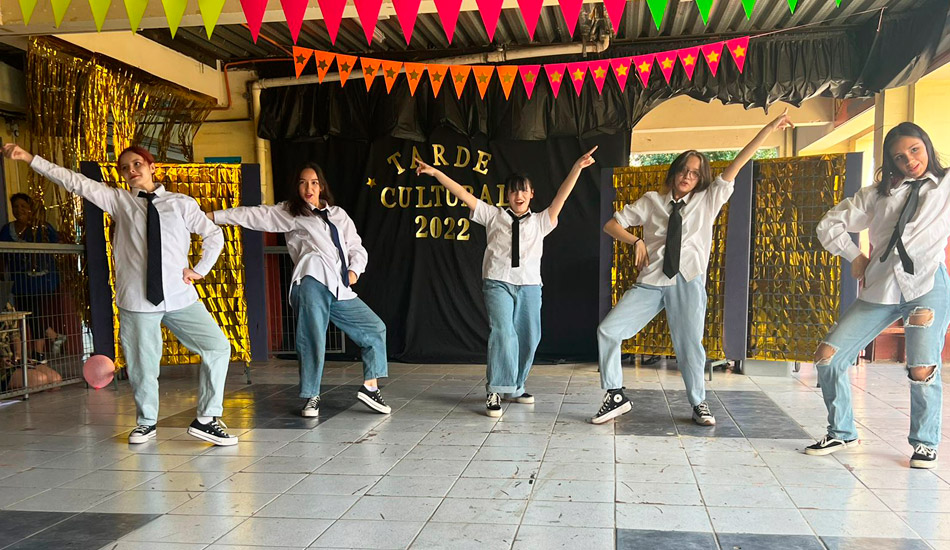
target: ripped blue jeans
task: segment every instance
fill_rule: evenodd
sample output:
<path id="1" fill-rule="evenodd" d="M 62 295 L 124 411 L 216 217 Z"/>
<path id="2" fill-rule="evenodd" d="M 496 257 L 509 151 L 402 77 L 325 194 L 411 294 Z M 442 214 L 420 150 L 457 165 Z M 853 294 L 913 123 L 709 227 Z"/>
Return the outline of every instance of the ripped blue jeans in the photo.
<path id="1" fill-rule="evenodd" d="M 893 322 L 902 318 L 904 323 L 906 359 L 911 395 L 911 421 L 908 441 L 912 446 L 921 443 L 936 450 L 940 441 L 942 404 L 941 357 L 950 317 L 950 299 L 947 270 L 942 265 L 935 275 L 934 287 L 930 292 L 911 301 L 898 304 L 878 304 L 857 300 L 839 320 L 837 324 L 824 340 L 816 355 L 818 376 L 828 414 L 828 434 L 836 439 L 850 440 L 858 437 L 854 422 L 849 371 L 860 351 Z M 914 380 L 910 375 L 910 368 L 935 366 L 932 374 L 924 380 Z"/>

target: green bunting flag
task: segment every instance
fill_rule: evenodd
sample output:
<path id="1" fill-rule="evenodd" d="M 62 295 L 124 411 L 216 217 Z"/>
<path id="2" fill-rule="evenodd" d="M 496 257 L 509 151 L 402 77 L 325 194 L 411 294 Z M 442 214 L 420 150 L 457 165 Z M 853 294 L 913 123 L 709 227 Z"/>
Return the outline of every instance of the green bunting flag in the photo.
<path id="1" fill-rule="evenodd" d="M 788 0 L 788 2 L 791 13 L 794 13 L 798 3 L 798 0 Z"/>
<path id="2" fill-rule="evenodd" d="M 147 6 L 148 0 L 124 0 L 124 1 L 132 32 L 137 32 Z"/>
<path id="3" fill-rule="evenodd" d="M 659 30 L 665 13 L 668 2 L 668 0 L 647 0 L 648 6 L 654 20 L 657 30 Z"/>
<path id="4" fill-rule="evenodd" d="M 713 4 L 714 0 L 695 0 L 701 14 L 704 24 L 708 24 L 709 15 Z"/>
<path id="5" fill-rule="evenodd" d="M 29 24 L 29 21 L 36 6 L 38 0 L 19 0 L 22 15 L 24 24 Z"/>
<path id="6" fill-rule="evenodd" d="M 219 18 L 226 0 L 198 0 L 199 8 L 205 27 L 208 38 L 211 38 L 214 28 Z"/>
<path id="7" fill-rule="evenodd" d="M 187 0 L 162 0 L 163 5 L 171 36 L 174 38 L 187 6 Z"/>
<path id="8" fill-rule="evenodd" d="M 755 0 L 742 0 L 742 4 L 748 20 L 749 18 L 750 20 L 755 4 Z"/>
<path id="9" fill-rule="evenodd" d="M 92 12 L 97 31 L 101 31 L 112 0 L 90 0 L 88 2 Z"/>
<path id="10" fill-rule="evenodd" d="M 62 22 L 64 18 L 66 12 L 70 4 L 71 0 L 51 0 L 51 3 L 54 15 L 55 26 L 58 28 Z"/>

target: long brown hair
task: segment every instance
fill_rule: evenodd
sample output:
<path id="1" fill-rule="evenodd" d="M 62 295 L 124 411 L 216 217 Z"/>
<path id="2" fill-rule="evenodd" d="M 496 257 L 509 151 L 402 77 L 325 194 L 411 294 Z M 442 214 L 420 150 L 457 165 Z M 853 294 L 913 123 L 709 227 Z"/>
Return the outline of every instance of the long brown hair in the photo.
<path id="1" fill-rule="evenodd" d="M 295 171 L 291 183 L 295 191 L 286 202 L 286 208 L 289 213 L 294 216 L 313 216 L 313 207 L 300 195 L 299 188 L 299 184 L 302 172 L 308 169 L 313 170 L 316 174 L 320 184 L 320 198 L 327 206 L 331 206 L 335 204 L 334 199 L 327 180 L 321 167 L 316 162 L 305 162 L 299 169 Z"/>
<path id="2" fill-rule="evenodd" d="M 911 122 L 903 122 L 894 127 L 886 134 L 883 144 L 882 166 L 876 174 L 878 192 L 880 196 L 890 196 L 892 187 L 904 179 L 904 175 L 897 166 L 890 152 L 894 144 L 902 137 L 910 137 L 919 139 L 923 142 L 928 158 L 927 171 L 931 172 L 939 179 L 943 178 L 946 173 L 946 168 L 941 165 L 939 157 L 935 151 L 929 135 L 919 126 Z"/>

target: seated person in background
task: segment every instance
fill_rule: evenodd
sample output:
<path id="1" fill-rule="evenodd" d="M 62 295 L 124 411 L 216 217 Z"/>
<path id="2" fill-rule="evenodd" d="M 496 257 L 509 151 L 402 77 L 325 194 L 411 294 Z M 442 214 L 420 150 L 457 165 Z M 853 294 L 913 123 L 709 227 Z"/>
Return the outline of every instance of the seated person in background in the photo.
<path id="1" fill-rule="evenodd" d="M 22 346 L 16 321 L 0 321 L 0 392 L 16 390 L 23 387 L 23 378 L 22 363 L 18 356 L 22 353 Z M 30 364 L 27 369 L 28 387 L 37 387 L 62 381 L 62 377 L 59 373 L 45 365 Z M 7 302 L 2 312 L 16 311 L 12 306 Z"/>

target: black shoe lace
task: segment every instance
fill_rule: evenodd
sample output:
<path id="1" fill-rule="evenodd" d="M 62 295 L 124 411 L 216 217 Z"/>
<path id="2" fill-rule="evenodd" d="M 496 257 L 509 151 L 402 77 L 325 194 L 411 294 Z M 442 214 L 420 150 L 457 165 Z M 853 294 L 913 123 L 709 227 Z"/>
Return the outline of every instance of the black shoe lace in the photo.
<path id="1" fill-rule="evenodd" d="M 612 394 L 606 393 L 604 398 L 603 403 L 601 407 L 598 412 L 597 416 L 601 416 L 613 408 Z"/>

